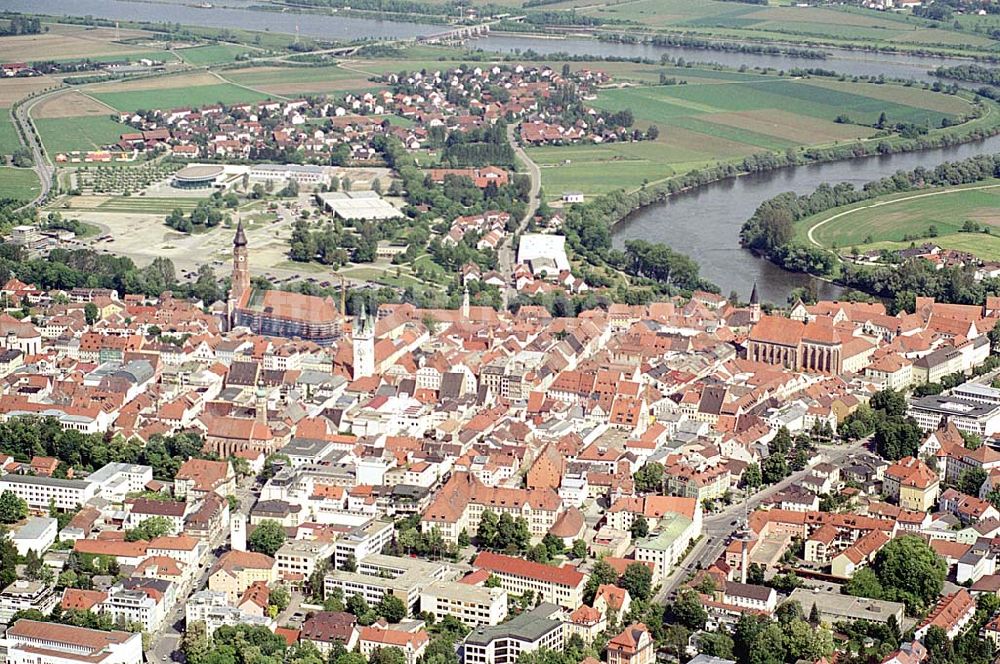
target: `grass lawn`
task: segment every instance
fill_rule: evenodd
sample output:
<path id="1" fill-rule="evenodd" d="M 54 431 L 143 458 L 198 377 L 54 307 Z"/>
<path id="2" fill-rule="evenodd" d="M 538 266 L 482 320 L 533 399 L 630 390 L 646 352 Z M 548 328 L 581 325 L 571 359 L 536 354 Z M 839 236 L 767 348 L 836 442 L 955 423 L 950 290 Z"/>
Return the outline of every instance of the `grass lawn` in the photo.
<path id="1" fill-rule="evenodd" d="M 202 199 L 190 197 L 162 198 L 131 196 L 118 196 L 103 202 L 96 208 L 103 212 L 112 212 L 150 214 L 161 214 L 166 215 L 176 208 L 186 212 L 193 210 Z"/>
<path id="2" fill-rule="evenodd" d="M 808 230 L 815 227 L 812 238 L 824 246 L 834 248 L 855 247 L 864 248 L 900 247 L 910 245 L 904 237 L 929 237 L 929 227 L 934 226 L 939 234 L 932 240 L 947 247 L 961 244 L 963 248 L 979 255 L 976 245 L 982 243 L 984 251 L 991 251 L 995 246 L 1000 248 L 1000 179 L 981 183 L 923 191 L 902 193 L 827 211 L 796 223 L 796 233 L 800 240 L 808 242 Z M 964 224 L 970 221 L 982 227 L 988 227 L 997 236 L 981 233 L 961 233 Z M 818 223 L 842 213 L 847 213 L 817 227 Z"/>
<path id="3" fill-rule="evenodd" d="M 191 48 L 177 49 L 174 53 L 190 64 L 200 66 L 234 62 L 239 55 L 256 52 L 256 50 L 243 46 L 227 44 L 215 44 L 213 45 L 199 46 Z"/>
<path id="4" fill-rule="evenodd" d="M 49 118 L 38 118 L 34 120 L 45 147 L 52 155 L 61 152 L 93 150 L 117 141 L 122 133 L 129 128 L 105 116 L 85 116 L 83 117 Z"/>
<path id="5" fill-rule="evenodd" d="M 645 182 L 653 184 L 671 176 L 724 161 L 737 160 L 754 153 L 782 151 L 803 146 L 833 145 L 869 138 L 876 133 L 872 126 L 883 111 L 890 122 L 913 122 L 938 127 L 943 119 L 956 120 L 971 110 L 971 104 L 961 97 L 894 85 L 879 85 L 822 78 L 802 79 L 696 68 L 667 68 L 666 74 L 689 81 L 684 85 L 649 85 L 601 90 L 592 105 L 610 111 L 630 109 L 640 130 L 654 123 L 660 129 L 658 140 L 628 143 L 529 148 L 529 155 L 541 167 L 543 186 L 550 199 L 557 199 L 565 190 L 578 190 L 592 196 L 621 188 L 637 188 Z M 857 124 L 834 122 L 844 114 Z"/>
<path id="6" fill-rule="evenodd" d="M 158 89 L 94 92 L 92 96 L 118 110 L 134 111 L 141 109 L 167 109 L 185 106 L 200 106 L 218 103 L 228 104 L 242 102 L 254 102 L 268 99 L 267 95 L 235 85 L 220 82 L 219 84 L 187 87 L 166 87 Z"/>
<path id="7" fill-rule="evenodd" d="M 0 198 L 12 198 L 27 201 L 33 200 L 41 191 L 41 187 L 35 172 L 29 169 L 6 167 L 0 167 Z"/>
<path id="8" fill-rule="evenodd" d="M 395 265 L 387 270 L 383 270 L 370 267 L 356 267 L 339 270 L 339 274 L 351 279 L 369 281 L 396 287 L 419 286 L 424 285 L 423 282 L 409 275 L 404 271 L 397 278 Z"/>
<path id="9" fill-rule="evenodd" d="M 968 252 L 985 261 L 1000 261 L 1000 236 L 980 233 L 954 233 L 940 236 L 925 241 L 931 242 L 945 249 Z M 898 250 L 910 247 L 913 242 L 878 242 L 858 247 L 864 250 Z"/>
<path id="10" fill-rule="evenodd" d="M 266 93 L 286 95 L 330 93 L 367 90 L 376 85 L 368 80 L 368 75 L 334 65 L 318 67 L 257 67 L 224 71 L 223 75 L 228 80 L 260 90 Z"/>

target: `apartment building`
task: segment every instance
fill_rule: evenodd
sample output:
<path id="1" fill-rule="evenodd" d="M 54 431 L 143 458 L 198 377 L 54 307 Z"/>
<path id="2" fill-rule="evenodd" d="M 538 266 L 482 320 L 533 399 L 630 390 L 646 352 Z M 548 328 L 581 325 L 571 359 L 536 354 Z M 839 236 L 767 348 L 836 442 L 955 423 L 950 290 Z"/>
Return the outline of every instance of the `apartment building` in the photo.
<path id="1" fill-rule="evenodd" d="M 46 615 L 52 611 L 60 600 L 60 595 L 48 584 L 42 582 L 22 579 L 17 579 L 0 592 L 0 622 L 8 624 L 14 614 L 23 610 L 35 609 Z"/>
<path id="2" fill-rule="evenodd" d="M 285 575 L 300 574 L 305 578 L 309 578 L 313 574 L 320 563 L 332 557 L 334 550 L 334 543 L 316 540 L 291 540 L 282 545 L 275 554 L 276 563 L 279 576 Z"/>
<path id="3" fill-rule="evenodd" d="M 392 522 L 373 519 L 366 524 L 351 529 L 337 538 L 335 543 L 334 558 L 335 566 L 340 567 L 351 557 L 356 561 L 360 561 L 372 554 L 378 553 L 392 540 L 394 533 L 394 526 Z"/>
<path id="4" fill-rule="evenodd" d="M 480 625 L 495 625 L 501 622 L 507 617 L 508 611 L 507 599 L 508 593 L 504 589 L 449 582 L 436 582 L 426 587 L 420 594 L 420 611 L 431 613 L 438 620 L 450 615 L 470 627 L 476 627 Z"/>

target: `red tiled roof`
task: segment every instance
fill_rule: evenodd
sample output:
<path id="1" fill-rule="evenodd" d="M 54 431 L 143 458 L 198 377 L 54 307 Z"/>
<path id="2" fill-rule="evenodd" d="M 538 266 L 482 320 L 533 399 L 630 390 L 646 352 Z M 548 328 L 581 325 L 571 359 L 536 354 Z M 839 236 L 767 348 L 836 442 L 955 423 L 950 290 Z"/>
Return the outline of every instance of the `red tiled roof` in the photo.
<path id="1" fill-rule="evenodd" d="M 533 579 L 574 588 L 583 582 L 585 575 L 570 567 L 556 567 L 529 561 L 519 558 L 488 552 L 483 552 L 478 555 L 473 563 L 474 567 Z"/>

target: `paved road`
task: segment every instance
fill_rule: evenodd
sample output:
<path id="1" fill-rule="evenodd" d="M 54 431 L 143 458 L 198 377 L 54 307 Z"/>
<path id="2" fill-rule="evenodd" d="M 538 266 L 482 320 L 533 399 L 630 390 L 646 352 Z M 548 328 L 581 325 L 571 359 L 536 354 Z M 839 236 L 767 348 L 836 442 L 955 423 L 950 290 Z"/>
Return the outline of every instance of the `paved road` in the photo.
<path id="1" fill-rule="evenodd" d="M 662 582 L 660 590 L 655 599 L 660 603 L 666 603 L 668 597 L 678 589 L 690 573 L 698 568 L 698 563 L 703 568 L 715 562 L 724 551 L 730 536 L 734 533 L 743 517 L 744 509 L 752 511 L 768 498 L 800 481 L 809 474 L 810 468 L 791 475 L 780 482 L 759 491 L 750 497 L 745 507 L 743 502 L 731 506 L 721 512 L 705 517 L 703 521 L 703 536 L 694 547 L 680 566 Z M 827 462 L 837 465 L 850 454 L 859 452 L 867 441 L 865 440 L 850 445 L 818 446 L 825 455 Z"/>
<path id="2" fill-rule="evenodd" d="M 531 183 L 528 207 L 524 216 L 519 222 L 516 232 L 518 234 L 522 233 L 530 221 L 535 215 L 540 205 L 541 175 L 539 167 L 528 156 L 524 149 L 518 144 L 515 134 L 516 125 L 510 123 L 507 127 L 507 138 L 515 153 L 521 160 L 527 168 Z M 498 271 L 509 281 L 513 271 L 514 259 L 513 234 L 511 234 L 501 247 L 498 253 Z M 508 305 L 513 291 L 509 282 L 503 291 L 504 309 Z"/>
<path id="3" fill-rule="evenodd" d="M 41 101 L 51 97 L 68 92 L 69 88 L 61 88 L 32 98 L 11 111 L 12 120 L 18 125 L 22 143 L 31 151 L 34 164 L 33 169 L 39 178 L 41 186 L 39 196 L 26 206 L 37 205 L 48 196 L 55 170 L 34 130 L 30 117 L 30 111 Z"/>
<path id="4" fill-rule="evenodd" d="M 221 554 L 228 549 L 229 531 L 228 527 L 210 542 L 210 549 L 196 578 L 177 602 L 168 615 L 161 630 L 153 635 L 151 648 L 146 654 L 146 661 L 150 664 L 161 664 L 172 661 L 182 661 L 183 657 L 179 650 L 185 625 L 185 604 L 190 595 L 206 587 L 209 574 Z M 240 502 L 239 512 L 247 517 L 257 497 L 251 493 L 251 482 L 237 488 L 236 495 Z"/>

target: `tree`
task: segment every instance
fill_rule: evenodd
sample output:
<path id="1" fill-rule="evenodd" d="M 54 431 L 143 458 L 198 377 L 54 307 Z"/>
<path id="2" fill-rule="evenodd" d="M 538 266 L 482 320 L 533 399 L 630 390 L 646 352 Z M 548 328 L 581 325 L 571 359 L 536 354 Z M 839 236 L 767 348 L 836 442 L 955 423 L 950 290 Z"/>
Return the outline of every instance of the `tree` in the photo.
<path id="1" fill-rule="evenodd" d="M 625 569 L 620 582 L 621 587 L 628 591 L 632 598 L 640 600 L 647 600 L 650 596 L 652 592 L 652 572 L 647 565 L 640 563 L 631 563 Z"/>
<path id="2" fill-rule="evenodd" d="M 386 647 L 376 649 L 369 658 L 369 664 L 406 664 L 407 660 L 405 655 L 402 650 L 396 647 Z"/>
<path id="3" fill-rule="evenodd" d="M 685 589 L 678 593 L 677 599 L 668 608 L 670 619 L 692 630 L 697 631 L 704 629 L 708 616 L 699 596 L 694 590 Z"/>
<path id="4" fill-rule="evenodd" d="M 565 554 L 565 545 L 562 539 L 556 536 L 551 533 L 547 533 L 543 538 L 541 543 L 544 545 L 548 552 L 550 558 Z"/>
<path id="5" fill-rule="evenodd" d="M 384 618 L 390 623 L 399 623 L 407 614 L 407 608 L 403 601 L 396 596 L 387 592 L 383 597 L 375 608 L 376 613 Z"/>
<path id="6" fill-rule="evenodd" d="M 663 486 L 663 479 L 664 469 L 663 465 L 657 462 L 650 462 L 645 464 L 635 473 L 634 477 L 635 489 L 640 492 L 657 492 L 661 490 Z"/>
<path id="7" fill-rule="evenodd" d="M 633 539 L 639 539 L 647 536 L 649 532 L 648 522 L 642 514 L 638 514 L 634 519 L 630 529 L 631 534 Z"/>
<path id="8" fill-rule="evenodd" d="M 963 493 L 978 497 L 980 489 L 987 478 L 987 472 L 981 468 L 969 468 L 962 471 L 959 476 L 957 484 L 957 489 Z"/>
<path id="9" fill-rule="evenodd" d="M 587 548 L 586 543 L 583 539 L 578 539 L 573 542 L 573 545 L 571 551 L 574 558 L 579 559 L 585 559 L 587 555 Z"/>
<path id="10" fill-rule="evenodd" d="M 126 531 L 125 537 L 126 541 L 133 542 L 143 540 L 147 541 L 170 534 L 173 530 L 173 523 L 169 518 L 162 516 L 155 516 L 143 520 L 136 528 Z"/>
<path id="11" fill-rule="evenodd" d="M 741 482 L 744 488 L 754 491 L 762 485 L 763 481 L 760 466 L 756 463 L 750 463 L 744 471 Z"/>
<path id="12" fill-rule="evenodd" d="M 757 563 L 750 563 L 747 572 L 747 583 L 754 585 L 763 585 L 765 581 L 765 571 L 764 567 Z"/>
<path id="13" fill-rule="evenodd" d="M 458 545 L 463 548 L 468 547 L 471 543 L 467 530 L 464 527 L 459 534 L 458 539 Z"/>
<path id="14" fill-rule="evenodd" d="M 248 539 L 248 548 L 252 551 L 260 553 L 273 557 L 279 548 L 284 544 L 286 537 L 285 531 L 277 521 L 270 519 L 265 519 L 254 530 Z"/>
<path id="15" fill-rule="evenodd" d="M 711 657 L 723 659 L 732 659 L 733 655 L 734 643 L 733 638 L 724 632 L 718 632 L 706 632 L 700 635 L 698 643 L 700 652 Z"/>
<path id="16" fill-rule="evenodd" d="M 937 600 L 941 592 L 947 572 L 947 567 L 944 561 L 929 545 L 925 540 L 910 534 L 893 539 L 876 554 L 871 567 L 882 588 L 882 598 L 892 601 L 900 601 L 906 604 L 908 611 L 915 613 L 921 612 Z"/>
<path id="17" fill-rule="evenodd" d="M 914 419 L 909 417 L 895 416 L 888 416 L 876 422 L 874 439 L 876 450 L 881 457 L 894 462 L 906 456 L 916 456 L 923 437 L 923 432 Z"/>
<path id="18" fill-rule="evenodd" d="M 608 563 L 603 559 L 597 561 L 593 567 L 585 589 L 585 603 L 591 604 L 598 588 L 602 585 L 611 584 L 615 584 L 618 580 L 618 572 Z"/>
<path id="19" fill-rule="evenodd" d="M 348 612 L 358 617 L 368 612 L 370 608 L 367 602 L 362 595 L 355 593 L 349 597 L 346 604 L 346 608 Z"/>
<path id="20" fill-rule="evenodd" d="M 277 609 L 278 614 L 283 611 L 289 606 L 291 598 L 290 592 L 286 586 L 282 584 L 278 584 L 270 591 L 269 600 L 269 604 Z"/>
<path id="21" fill-rule="evenodd" d="M 486 510 L 482 513 L 476 535 L 477 543 L 484 548 L 493 548 L 497 537 L 498 518 L 496 514 L 490 510 Z"/>
<path id="22" fill-rule="evenodd" d="M 783 454 L 774 452 L 766 458 L 761 466 L 761 473 L 762 479 L 765 484 L 772 484 L 783 480 L 788 474 L 788 464 Z"/>
<path id="23" fill-rule="evenodd" d="M 827 628 L 815 628 L 803 619 L 799 618 L 784 626 L 784 640 L 787 650 L 787 657 L 792 661 L 803 660 L 813 662 L 833 654 L 833 641 L 832 634 Z"/>
<path id="24" fill-rule="evenodd" d="M 10 490 L 5 490 L 0 496 L 0 523 L 7 524 L 13 524 L 23 519 L 27 516 L 28 506 L 26 502 Z"/>
<path id="25" fill-rule="evenodd" d="M 92 302 L 87 302 L 84 308 L 85 321 L 87 325 L 94 325 L 99 318 L 99 311 L 97 306 Z"/>
<path id="26" fill-rule="evenodd" d="M 211 644 L 206 632 L 205 622 L 200 621 L 196 621 L 186 625 L 180 648 L 184 655 L 185 661 L 189 664 L 205 664 L 211 652 Z"/>

